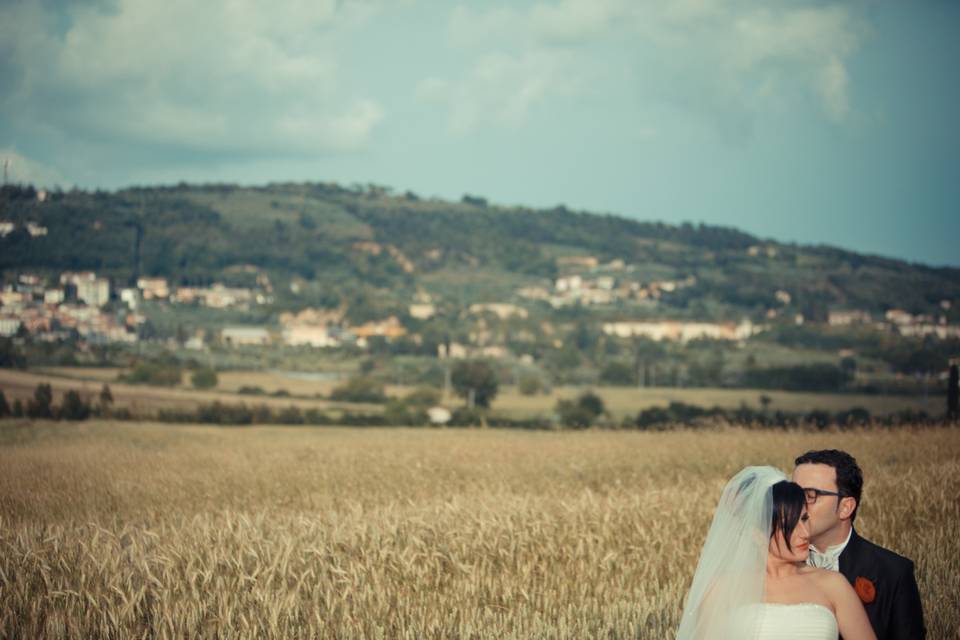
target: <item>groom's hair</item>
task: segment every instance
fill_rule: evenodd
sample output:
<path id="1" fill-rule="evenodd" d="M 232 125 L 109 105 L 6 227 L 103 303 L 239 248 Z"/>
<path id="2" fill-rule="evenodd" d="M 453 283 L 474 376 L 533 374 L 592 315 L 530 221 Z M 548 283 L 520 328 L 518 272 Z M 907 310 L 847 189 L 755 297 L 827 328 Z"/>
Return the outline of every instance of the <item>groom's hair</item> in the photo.
<path id="1" fill-rule="evenodd" d="M 782 531 L 788 551 L 793 552 L 790 539 L 802 515 L 805 504 L 805 495 L 802 488 L 797 484 L 783 479 L 772 486 L 773 509 L 771 533 L 772 539 L 778 531 Z"/>
<path id="2" fill-rule="evenodd" d="M 834 468 L 836 472 L 836 481 L 838 492 L 845 496 L 853 497 L 856 501 L 856 506 L 851 516 L 851 522 L 855 521 L 856 513 L 860 506 L 863 483 L 862 472 L 854 457 L 842 450 L 831 449 L 810 451 L 796 458 L 795 465 L 808 464 L 823 464 Z"/>

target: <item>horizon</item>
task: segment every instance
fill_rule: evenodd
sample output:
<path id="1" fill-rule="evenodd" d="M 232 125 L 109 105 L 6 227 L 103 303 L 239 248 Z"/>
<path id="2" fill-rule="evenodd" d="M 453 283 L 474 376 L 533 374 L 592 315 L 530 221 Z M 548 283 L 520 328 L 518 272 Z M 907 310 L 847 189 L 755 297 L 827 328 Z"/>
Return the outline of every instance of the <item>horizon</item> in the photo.
<path id="1" fill-rule="evenodd" d="M 265 10 L 253 3 L 216 1 L 197 7 L 126 0 L 34 3 L 18 0 L 0 5 L 0 30 L 7 45 L 0 78 L 9 89 L 0 98 L 0 158 L 9 161 L 10 180 L 40 185 L 113 190 L 150 185 L 222 183 L 245 186 L 304 181 L 386 185 L 451 202 L 468 193 L 511 207 L 568 209 L 676 225 L 686 223 L 735 228 L 765 240 L 809 246 L 821 245 L 933 267 L 959 267 L 960 183 L 951 159 L 960 142 L 960 91 L 951 62 L 960 56 L 960 4 L 932 0 L 898 6 L 866 0 L 827 2 L 809 0 L 773 9 L 758 0 L 742 0 L 723 7 L 699 0 L 684 0 L 665 7 L 614 0 L 441 5 L 420 0 L 324 2 Z"/>

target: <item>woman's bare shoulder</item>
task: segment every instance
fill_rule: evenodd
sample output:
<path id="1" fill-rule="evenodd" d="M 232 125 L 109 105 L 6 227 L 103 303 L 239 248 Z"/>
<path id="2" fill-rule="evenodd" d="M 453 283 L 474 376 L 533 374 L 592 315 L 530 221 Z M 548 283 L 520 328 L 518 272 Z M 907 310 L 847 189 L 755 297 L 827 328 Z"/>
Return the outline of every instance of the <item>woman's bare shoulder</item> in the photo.
<path id="1" fill-rule="evenodd" d="M 826 569 L 811 567 L 805 567 L 802 571 L 802 573 L 817 584 L 819 588 L 828 593 L 833 594 L 842 593 L 852 589 L 851 585 L 841 573 Z"/>

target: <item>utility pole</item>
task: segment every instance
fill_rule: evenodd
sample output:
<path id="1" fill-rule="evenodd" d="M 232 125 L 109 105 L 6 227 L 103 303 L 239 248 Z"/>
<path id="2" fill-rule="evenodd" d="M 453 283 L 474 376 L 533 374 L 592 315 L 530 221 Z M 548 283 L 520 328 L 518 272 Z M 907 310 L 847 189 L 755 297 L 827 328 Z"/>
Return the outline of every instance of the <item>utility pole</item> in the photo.
<path id="1" fill-rule="evenodd" d="M 9 159 L 5 157 L 4 162 L 4 167 L 3 186 L 7 185 L 8 181 L 8 179 Z"/>
<path id="2" fill-rule="evenodd" d="M 955 421 L 960 417 L 960 357 L 949 359 L 949 371 L 947 401 L 948 402 L 947 415 L 948 420 Z"/>

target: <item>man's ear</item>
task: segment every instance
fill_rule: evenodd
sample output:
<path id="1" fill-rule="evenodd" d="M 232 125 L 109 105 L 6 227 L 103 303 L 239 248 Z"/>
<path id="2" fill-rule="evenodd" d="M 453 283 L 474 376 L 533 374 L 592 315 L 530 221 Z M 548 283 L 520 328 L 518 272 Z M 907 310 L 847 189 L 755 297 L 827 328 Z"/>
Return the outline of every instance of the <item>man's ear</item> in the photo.
<path id="1" fill-rule="evenodd" d="M 856 499 L 847 495 L 839 501 L 838 508 L 838 514 L 841 519 L 849 519 L 853 514 L 858 504 Z"/>

